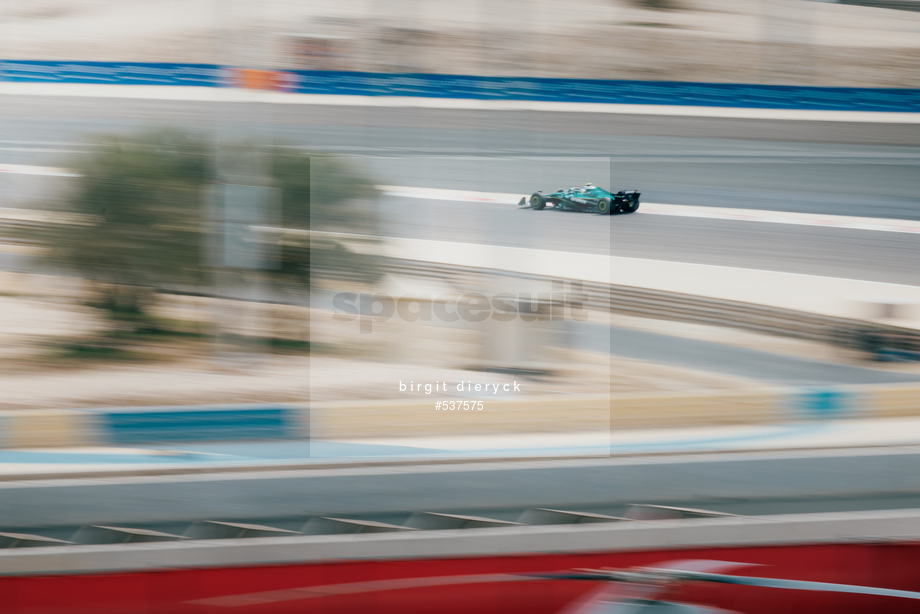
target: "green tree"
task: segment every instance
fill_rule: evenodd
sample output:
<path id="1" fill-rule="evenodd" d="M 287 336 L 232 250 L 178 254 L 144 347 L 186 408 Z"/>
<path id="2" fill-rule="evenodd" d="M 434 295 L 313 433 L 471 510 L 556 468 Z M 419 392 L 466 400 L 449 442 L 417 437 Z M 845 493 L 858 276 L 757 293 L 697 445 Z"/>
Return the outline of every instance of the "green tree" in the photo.
<path id="1" fill-rule="evenodd" d="M 335 240 L 334 233 L 341 232 L 374 234 L 377 222 L 372 208 L 367 206 L 379 193 L 370 177 L 351 162 L 340 157 L 310 154 L 288 147 L 274 148 L 270 160 L 271 174 L 279 191 L 282 226 L 288 230 L 280 241 L 278 271 L 273 275 L 276 286 L 296 291 L 309 290 L 311 275 L 347 276 L 367 283 L 376 280 L 380 274 L 379 260 L 350 252 L 341 241 Z"/>
<path id="2" fill-rule="evenodd" d="M 108 319 L 122 329 L 137 330 L 150 324 L 150 310 L 156 300 L 157 291 L 166 287 L 202 285 L 209 279 L 208 252 L 216 246 L 209 231 L 216 228 L 208 218 L 214 210 L 205 205 L 216 194 L 215 143 L 196 133 L 176 130 L 153 130 L 134 134 L 102 137 L 96 142 L 91 154 L 64 161 L 78 175 L 64 197 L 65 209 L 79 223 L 49 225 L 38 232 L 46 247 L 44 259 L 55 267 L 69 270 L 90 282 L 93 292 L 90 304 L 104 310 Z M 267 162 L 264 166 L 267 184 L 277 190 L 280 218 L 277 223 L 287 231 L 262 234 L 278 244 L 278 266 L 268 273 L 277 285 L 304 292 L 309 290 L 311 266 L 337 270 L 360 270 L 369 281 L 376 275 L 373 260 L 349 253 L 342 245 L 325 241 L 321 246 L 309 242 L 314 230 L 347 230 L 364 233 L 374 227 L 368 203 L 377 193 L 372 181 L 345 158 L 318 156 L 293 148 L 254 143 L 229 144 L 241 151 L 258 151 Z"/>

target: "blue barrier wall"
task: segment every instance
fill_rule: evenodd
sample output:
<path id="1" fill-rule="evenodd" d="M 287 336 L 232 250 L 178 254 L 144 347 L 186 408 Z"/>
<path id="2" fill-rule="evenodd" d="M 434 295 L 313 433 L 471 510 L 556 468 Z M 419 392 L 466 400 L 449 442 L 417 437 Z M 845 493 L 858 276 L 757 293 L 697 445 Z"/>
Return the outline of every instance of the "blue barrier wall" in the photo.
<path id="1" fill-rule="evenodd" d="M 49 61 L 17 61 L 5 60 L 0 63 L 3 81 L 18 82 L 91 83 L 134 85 L 155 85 L 218 86 L 222 83 L 221 75 L 223 70 L 220 66 L 203 64 L 138 63 L 126 62 L 71 62 Z"/>
<path id="2" fill-rule="evenodd" d="M 250 407 L 216 406 L 212 407 L 181 407 L 105 409 L 93 410 L 99 428 L 108 443 L 120 444 L 183 441 L 223 441 L 265 439 L 280 439 L 300 436 L 302 432 L 299 422 L 301 412 L 294 408 L 283 406 L 262 406 Z"/>
<path id="3" fill-rule="evenodd" d="M 257 71 L 277 74 L 284 90 L 308 94 L 327 94 L 373 96 L 397 96 L 494 100 L 512 100 L 762 108 L 869 111 L 920 112 L 920 89 L 894 89 L 639 81 L 500 77 L 427 74 L 393 74 L 327 71 Z M 204 64 L 20 61 L 0 61 L 3 81 L 15 82 L 100 83 L 132 85 L 220 86 L 235 82 L 236 69 Z"/>
<path id="4" fill-rule="evenodd" d="M 301 93 L 379 96 L 399 96 L 501 100 L 523 100 L 625 104 L 643 104 L 836 110 L 920 112 L 920 89 L 843 88 L 763 85 L 606 80 L 484 77 L 425 74 L 408 75 L 338 72 L 297 71 L 298 81 L 296 91 Z"/>

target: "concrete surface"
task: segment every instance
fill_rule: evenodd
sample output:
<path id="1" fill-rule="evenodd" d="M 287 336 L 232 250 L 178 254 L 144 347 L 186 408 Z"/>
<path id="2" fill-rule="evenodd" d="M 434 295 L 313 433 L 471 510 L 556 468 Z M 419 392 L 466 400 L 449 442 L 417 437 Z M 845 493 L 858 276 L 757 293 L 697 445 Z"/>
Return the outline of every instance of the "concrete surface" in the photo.
<path id="1" fill-rule="evenodd" d="M 718 548 L 782 548 L 787 556 L 797 554 L 790 548 L 819 544 L 856 546 L 854 554 L 872 555 L 875 549 L 890 549 L 910 540 L 918 518 L 918 509 L 901 509 L 835 513 L 770 515 L 752 518 L 728 517 L 626 522 L 607 522 L 572 525 L 513 526 L 489 527 L 485 530 L 427 530 L 359 534 L 275 536 L 266 538 L 193 540 L 152 543 L 72 545 L 6 550 L 0 558 L 0 573 L 14 575 L 56 575 L 62 572 L 74 573 L 185 570 L 209 567 L 339 563 L 346 561 L 378 561 L 426 558 L 443 560 L 459 556 L 476 557 L 507 556 L 510 551 L 526 561 L 528 556 L 580 552 L 636 552 L 665 549 L 706 550 L 719 552 Z M 311 591 L 315 586 L 245 592 L 187 601 L 200 607 L 229 608 L 255 603 L 286 603 L 343 589 L 340 583 Z M 398 586 L 379 579 L 343 585 L 348 589 L 411 588 L 404 579 Z M 532 571 L 534 562 L 518 563 Z M 244 582 L 237 590 L 251 591 Z M 867 544 L 876 547 L 865 554 Z"/>
<path id="2" fill-rule="evenodd" d="M 187 442 L 129 447 L 109 446 L 0 450 L 0 480 L 51 479 L 89 475 L 126 476 L 136 472 L 160 474 L 216 471 L 226 472 L 246 468 L 268 471 L 280 468 L 386 464 L 394 462 L 534 458 L 654 456 L 685 453 L 862 448 L 889 448 L 920 444 L 920 417 L 870 419 L 862 417 L 746 425 L 663 427 L 634 429 L 601 427 L 582 432 L 504 433 L 469 435 L 441 434 L 348 439 L 317 436 L 310 440 L 242 442 Z"/>
<path id="3" fill-rule="evenodd" d="M 920 457 L 916 447 L 782 452 L 747 452 L 650 457 L 490 462 L 395 464 L 238 472 L 188 475 L 114 476 L 67 479 L 60 474 L 48 479 L 29 478 L 0 483 L 0 514 L 8 528 L 49 525 L 147 523 L 214 518 L 229 520 L 310 515 L 346 515 L 426 510 L 467 509 L 585 506 L 683 501 L 689 504 L 722 499 L 744 500 L 811 499 L 834 497 L 884 497 L 914 494 L 920 489 Z"/>

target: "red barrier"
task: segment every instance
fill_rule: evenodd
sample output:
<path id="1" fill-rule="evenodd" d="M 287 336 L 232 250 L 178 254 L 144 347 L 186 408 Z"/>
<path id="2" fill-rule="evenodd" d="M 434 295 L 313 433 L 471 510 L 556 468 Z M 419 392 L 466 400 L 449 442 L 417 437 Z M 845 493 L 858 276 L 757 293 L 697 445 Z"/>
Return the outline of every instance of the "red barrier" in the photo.
<path id="1" fill-rule="evenodd" d="M 550 580 L 518 581 L 518 577 L 471 579 L 465 576 L 480 574 L 517 574 L 587 567 L 622 568 L 679 559 L 712 559 L 761 564 L 735 574 L 861 585 L 920 591 L 920 548 L 913 544 L 836 544 L 827 545 L 679 550 L 635 553 L 508 556 L 464 559 L 334 563 L 210 569 L 177 569 L 111 574 L 0 577 L 0 610 L 6 614 L 196 614 L 224 612 L 236 614 L 295 614 L 314 613 L 359 614 L 552 614 L 581 594 L 594 589 L 596 583 Z M 895 598 L 708 584 L 687 585 L 668 599 L 706 604 L 748 614 L 806 613 L 813 614 L 916 614 L 919 602 Z"/>

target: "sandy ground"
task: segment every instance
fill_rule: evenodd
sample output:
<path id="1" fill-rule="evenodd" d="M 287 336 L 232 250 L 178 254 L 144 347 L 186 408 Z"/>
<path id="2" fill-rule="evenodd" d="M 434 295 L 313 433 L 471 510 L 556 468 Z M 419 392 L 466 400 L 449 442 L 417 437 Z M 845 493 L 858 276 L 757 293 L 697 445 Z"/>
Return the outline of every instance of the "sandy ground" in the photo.
<path id="1" fill-rule="evenodd" d="M 424 390 L 400 390 L 400 384 L 448 382 L 448 389 L 430 398 L 469 398 L 469 393 L 456 391 L 457 382 L 470 381 L 486 384 L 520 383 L 520 394 L 622 394 L 671 391 L 745 390 L 759 383 L 713 373 L 593 353 L 543 347 L 526 354 L 538 358 L 521 363 L 535 372 L 486 370 L 496 359 L 485 340 L 502 331 L 411 324 L 396 320 L 374 323 L 372 335 L 362 331 L 358 322 L 335 321 L 329 312 L 192 297 L 165 297 L 158 315 L 195 324 L 202 333 L 214 331 L 209 322 L 216 316 L 226 322 L 223 331 L 311 340 L 317 349 L 311 354 L 266 354 L 258 345 L 244 348 L 216 344 L 210 339 L 170 342 L 147 354 L 148 360 L 133 362 L 86 362 L 53 358 L 52 343 L 93 335 L 103 325 L 94 309 L 80 306 L 81 286 L 71 279 L 3 273 L 0 284 L 0 409 L 186 404 L 325 401 L 369 399 L 418 399 Z M 845 350 L 816 343 L 763 335 L 726 328 L 592 312 L 589 318 L 600 323 L 844 364 L 865 365 L 860 356 Z M 877 365 L 894 371 L 920 373 L 919 364 Z M 539 339 L 540 329 L 525 329 L 524 334 Z"/>
<path id="2" fill-rule="evenodd" d="M 336 400 L 417 398 L 424 392 L 411 390 L 410 384 L 451 383 L 439 398 L 470 397 L 455 387 L 462 380 L 492 385 L 519 382 L 520 394 L 614 394 L 659 391 L 744 389 L 753 384 L 743 379 L 586 352 L 543 348 L 537 370 L 531 373 L 512 371 L 497 372 L 484 370 L 481 331 L 429 327 L 412 335 L 404 323 L 380 324 L 373 335 L 360 334 L 354 325 L 304 313 L 277 313 L 277 308 L 265 307 L 260 322 L 277 332 L 280 320 L 289 335 L 298 336 L 297 328 L 312 319 L 311 338 L 319 347 L 313 354 L 264 355 L 214 345 L 211 341 L 179 342 L 160 347 L 143 362 L 107 362 L 65 361 L 52 357 L 51 344 L 63 339 L 91 335 L 101 326 L 95 311 L 78 306 L 65 290 L 49 295 L 53 286 L 29 287 L 42 290 L 41 294 L 25 294 L 20 283 L 20 293 L 0 295 L 0 391 L 0 409 L 180 404 L 329 401 Z M 201 318 L 224 312 L 206 299 L 176 298 L 160 312 L 170 317 Z"/>
<path id="3" fill-rule="evenodd" d="M 49 279 L 15 283 L 5 276 L 0 299 L 0 409 L 269 402 L 293 402 L 370 399 L 418 399 L 424 390 L 400 390 L 400 384 L 449 382 L 447 391 L 433 391 L 431 398 L 470 398 L 469 393 L 456 391 L 457 382 L 470 381 L 486 384 L 520 383 L 520 394 L 621 394 L 668 391 L 741 390 L 757 386 L 756 382 L 700 371 L 585 352 L 543 348 L 538 365 L 545 373 L 484 371 L 482 331 L 431 327 L 411 330 L 406 323 L 377 323 L 374 335 L 361 334 L 355 323 L 336 323 L 328 315 L 294 308 L 258 307 L 261 325 L 290 338 L 298 338 L 308 330 L 318 349 L 312 354 L 267 355 L 242 352 L 218 353 L 210 341 L 184 342 L 161 348 L 152 361 L 111 363 L 65 363 L 49 359 L 48 344 L 64 338 L 91 334 L 101 326 L 95 311 L 77 306 L 78 286 L 54 284 Z M 595 313 L 591 317 L 625 327 L 846 364 L 861 364 L 858 357 L 824 345 L 715 327 Z M 228 311 L 206 298 L 171 298 L 161 312 L 167 317 L 202 320 Z M 920 372 L 920 365 L 892 365 L 891 370 Z"/>
<path id="4" fill-rule="evenodd" d="M 0 11 L 0 55 L 7 58 L 124 61 L 203 62 L 252 66 L 383 71 L 414 71 L 469 74 L 908 87 L 920 85 L 920 13 L 795 0 L 658 0 L 675 10 L 651 10 L 652 0 L 310 0 L 266 0 L 262 2 L 188 0 L 7 0 Z M 306 36 L 314 37 L 310 50 L 296 44 Z"/>

